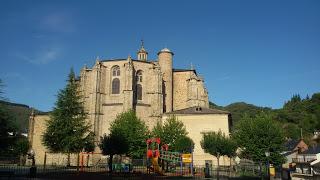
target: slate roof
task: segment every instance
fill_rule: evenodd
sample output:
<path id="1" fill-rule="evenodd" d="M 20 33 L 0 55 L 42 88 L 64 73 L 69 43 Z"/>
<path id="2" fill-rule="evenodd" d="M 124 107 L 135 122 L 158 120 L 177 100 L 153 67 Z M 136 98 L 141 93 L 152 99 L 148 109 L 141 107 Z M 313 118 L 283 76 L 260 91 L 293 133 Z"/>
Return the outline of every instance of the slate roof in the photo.
<path id="1" fill-rule="evenodd" d="M 165 114 L 230 114 L 230 112 L 226 111 L 219 110 L 217 109 L 201 107 L 195 106 L 196 107 L 192 107 L 179 110 L 173 111 Z"/>
<path id="2" fill-rule="evenodd" d="M 300 141 L 301 140 L 297 140 L 291 139 L 284 144 L 286 152 L 287 151 L 293 151 L 296 146 L 297 146 Z"/>
<path id="3" fill-rule="evenodd" d="M 309 146 L 308 150 L 305 151 L 300 154 L 316 154 L 320 153 L 320 145 L 316 145 L 318 146 Z"/>
<path id="4" fill-rule="evenodd" d="M 128 59 L 108 59 L 106 60 L 102 60 L 99 62 L 103 62 L 118 61 L 125 61 Z M 132 59 L 132 61 L 146 63 L 151 63 L 151 64 L 155 62 L 152 60 L 144 61 L 140 60 Z"/>
<path id="5" fill-rule="evenodd" d="M 173 69 L 173 72 L 185 72 L 192 71 L 196 74 L 197 74 L 196 70 L 188 69 Z"/>

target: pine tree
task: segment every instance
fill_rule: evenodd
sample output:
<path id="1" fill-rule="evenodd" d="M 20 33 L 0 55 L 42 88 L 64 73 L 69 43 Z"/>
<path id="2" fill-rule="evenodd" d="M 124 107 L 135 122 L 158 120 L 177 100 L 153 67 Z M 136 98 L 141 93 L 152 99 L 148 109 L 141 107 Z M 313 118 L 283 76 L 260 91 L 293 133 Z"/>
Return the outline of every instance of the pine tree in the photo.
<path id="1" fill-rule="evenodd" d="M 71 70 L 66 87 L 58 92 L 57 99 L 54 109 L 50 115 L 50 119 L 47 124 L 47 129 L 43 136 L 43 143 L 51 152 L 68 153 L 68 165 L 70 165 L 70 153 L 78 153 L 87 147 L 88 147 L 88 144 L 93 144 L 92 132 L 89 131 L 91 127 L 86 121 L 86 114 L 84 110 L 82 99 L 78 91 L 78 84 L 75 78 L 75 75 L 72 69 Z"/>

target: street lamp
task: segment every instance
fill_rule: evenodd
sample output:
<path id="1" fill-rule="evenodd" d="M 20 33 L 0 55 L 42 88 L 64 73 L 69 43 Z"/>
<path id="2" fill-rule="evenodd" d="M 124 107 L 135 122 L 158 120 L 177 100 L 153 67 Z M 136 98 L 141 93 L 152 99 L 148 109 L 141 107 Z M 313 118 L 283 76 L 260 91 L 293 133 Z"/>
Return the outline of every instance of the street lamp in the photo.
<path id="1" fill-rule="evenodd" d="M 35 166 L 35 153 L 33 149 L 31 149 L 28 154 L 29 159 L 33 160 L 32 161 L 32 166 Z"/>
<path id="2" fill-rule="evenodd" d="M 30 169 L 30 176 L 31 178 L 35 178 L 36 177 L 36 173 L 37 169 L 35 165 L 35 151 L 32 149 L 31 149 L 28 154 L 29 157 L 32 161 L 32 165 Z"/>
<path id="3" fill-rule="evenodd" d="M 269 159 L 270 153 L 271 152 L 267 151 L 266 150 L 265 155 L 267 159 L 267 165 L 266 163 L 267 169 L 267 175 L 268 179 L 270 179 L 269 176 Z"/>

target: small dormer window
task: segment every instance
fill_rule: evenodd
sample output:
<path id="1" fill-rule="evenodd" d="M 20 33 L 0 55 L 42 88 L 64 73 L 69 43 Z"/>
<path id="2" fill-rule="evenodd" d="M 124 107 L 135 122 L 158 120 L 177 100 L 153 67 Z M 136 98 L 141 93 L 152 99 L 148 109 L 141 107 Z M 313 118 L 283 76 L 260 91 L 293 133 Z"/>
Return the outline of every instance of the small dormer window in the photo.
<path id="1" fill-rule="evenodd" d="M 196 107 L 195 111 L 196 109 L 196 112 L 201 112 L 202 110 L 202 108 L 200 107 Z"/>

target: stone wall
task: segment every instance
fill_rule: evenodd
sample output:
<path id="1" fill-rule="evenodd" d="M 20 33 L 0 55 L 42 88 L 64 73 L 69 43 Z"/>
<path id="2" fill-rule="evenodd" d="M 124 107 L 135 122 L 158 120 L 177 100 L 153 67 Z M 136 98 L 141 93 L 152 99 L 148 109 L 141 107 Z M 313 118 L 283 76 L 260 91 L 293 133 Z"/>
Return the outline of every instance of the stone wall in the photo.
<path id="1" fill-rule="evenodd" d="M 174 114 L 178 120 L 183 122 L 186 127 L 187 132 L 189 137 L 193 140 L 195 144 L 194 153 L 194 165 L 205 165 L 205 161 L 211 161 L 213 165 L 217 165 L 217 159 L 216 157 L 204 152 L 204 151 L 201 147 L 200 142 L 204 133 L 211 131 L 215 131 L 216 132 L 220 130 L 229 137 L 229 121 L 228 114 L 208 114 L 202 115 L 190 114 L 184 115 L 178 114 Z M 225 157 L 220 157 L 220 165 L 224 165 L 229 166 L 230 162 L 229 158 Z M 162 119 L 164 123 L 169 116 L 165 114 Z"/>
<path id="2" fill-rule="evenodd" d="M 188 107 L 187 101 L 188 99 L 188 90 L 187 92 L 188 87 L 188 83 L 187 81 L 189 78 L 191 71 L 186 71 L 182 72 L 174 72 L 173 77 L 174 82 L 173 87 L 173 111 L 174 111 L 186 108 Z"/>
<path id="3" fill-rule="evenodd" d="M 31 147 L 30 148 L 34 150 L 35 154 L 35 163 L 38 165 L 44 165 L 44 163 L 49 166 L 50 165 L 67 165 L 67 156 L 66 154 L 56 153 L 50 153 L 48 149 L 42 144 L 42 136 L 46 130 L 47 126 L 47 122 L 50 118 L 49 115 L 34 115 L 30 117 L 29 124 L 31 124 L 31 131 L 29 132 L 29 141 L 31 145 Z M 77 165 L 77 154 L 71 154 L 70 159 L 71 165 Z"/>
<path id="4" fill-rule="evenodd" d="M 190 107 L 198 106 L 203 107 L 209 107 L 209 104 L 208 93 L 204 84 L 204 82 L 203 78 L 199 77 L 193 70 L 185 70 L 187 71 L 182 71 L 174 72 L 173 77 L 174 82 L 173 85 L 173 107 L 174 111 Z"/>

